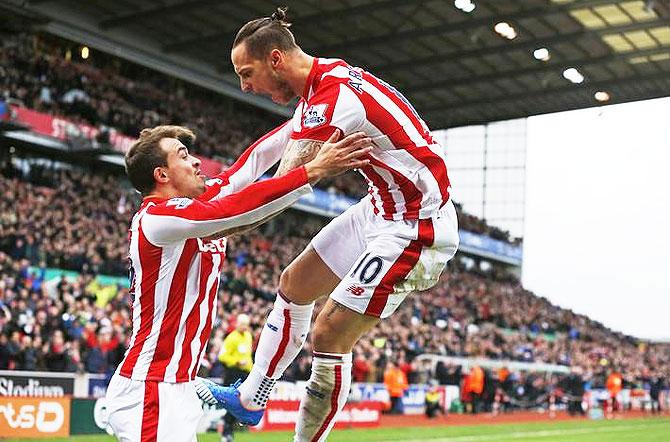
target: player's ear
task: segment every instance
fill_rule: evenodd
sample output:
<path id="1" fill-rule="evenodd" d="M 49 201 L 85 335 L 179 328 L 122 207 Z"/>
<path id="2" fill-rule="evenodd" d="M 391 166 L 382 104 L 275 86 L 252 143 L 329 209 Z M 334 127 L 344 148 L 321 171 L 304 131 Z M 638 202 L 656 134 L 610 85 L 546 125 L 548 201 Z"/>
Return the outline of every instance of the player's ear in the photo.
<path id="1" fill-rule="evenodd" d="M 270 53 L 270 65 L 273 69 L 277 69 L 278 68 L 282 65 L 283 61 L 283 56 L 282 52 L 278 49 L 274 48 Z"/>
<path id="2" fill-rule="evenodd" d="M 161 184 L 167 183 L 168 179 L 168 178 L 167 172 L 164 167 L 155 167 L 153 173 L 154 179 L 156 183 L 163 183 Z"/>

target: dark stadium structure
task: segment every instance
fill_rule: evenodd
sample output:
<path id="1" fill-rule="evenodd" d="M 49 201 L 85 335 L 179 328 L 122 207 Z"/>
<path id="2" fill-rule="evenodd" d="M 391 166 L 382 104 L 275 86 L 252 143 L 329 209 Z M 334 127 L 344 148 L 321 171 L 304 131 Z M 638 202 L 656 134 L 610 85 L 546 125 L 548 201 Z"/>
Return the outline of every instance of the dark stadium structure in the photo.
<path id="1" fill-rule="evenodd" d="M 297 39 L 307 53 L 325 57 L 339 57 L 371 71 L 395 85 L 413 102 L 431 127 L 436 129 L 476 124 L 608 104 L 670 96 L 670 3 L 666 0 L 627 1 L 607 0 L 475 0 L 455 3 L 475 5 L 474 10 L 456 8 L 453 1 L 397 0 L 286 1 Z M 290 111 L 261 98 L 241 94 L 229 60 L 229 50 L 236 30 L 247 20 L 270 14 L 276 5 L 268 1 L 165 0 L 131 1 L 125 0 L 2 0 L 0 9 L 34 20 L 42 30 L 114 54 L 287 116 Z M 569 81 L 564 71 L 574 67 L 578 82 Z"/>

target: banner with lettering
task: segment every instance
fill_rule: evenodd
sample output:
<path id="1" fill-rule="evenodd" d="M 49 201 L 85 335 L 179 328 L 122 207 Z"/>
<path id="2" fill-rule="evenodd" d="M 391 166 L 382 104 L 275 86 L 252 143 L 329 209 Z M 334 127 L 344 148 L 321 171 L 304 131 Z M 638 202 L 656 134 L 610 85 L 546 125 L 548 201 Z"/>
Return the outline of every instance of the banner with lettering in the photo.
<path id="1" fill-rule="evenodd" d="M 335 417 L 335 428 L 354 428 L 375 427 L 379 426 L 382 410 L 382 404 L 379 402 L 365 401 L 367 402 L 347 403 L 344 408 Z M 274 401 L 270 400 L 268 404 L 266 411 L 259 425 L 254 427 L 249 427 L 255 431 L 289 431 L 294 429 L 298 418 L 300 402 L 296 400 L 290 401 Z"/>
<path id="2" fill-rule="evenodd" d="M 47 398 L 23 397 L 0 397 L 0 438 L 6 438 L 11 437 L 18 438 L 33 437 L 48 438 L 69 436 L 70 424 L 70 398 L 59 398 L 51 397 Z"/>
<path id="3" fill-rule="evenodd" d="M 0 397 L 10 396 L 25 397 L 62 397 L 66 395 L 71 395 L 74 393 L 75 375 L 71 373 L 37 372 L 2 370 L 0 372 Z"/>
<path id="4" fill-rule="evenodd" d="M 16 122 L 22 123 L 30 127 L 32 131 L 41 134 L 64 140 L 75 138 L 85 138 L 89 140 L 94 140 L 101 132 L 99 128 L 87 124 L 79 123 L 75 123 L 64 118 L 43 113 L 23 107 L 15 106 L 11 106 L 11 119 Z M 134 143 L 135 139 L 119 132 L 113 128 L 108 128 L 109 144 L 118 152 L 125 153 L 130 147 Z"/>

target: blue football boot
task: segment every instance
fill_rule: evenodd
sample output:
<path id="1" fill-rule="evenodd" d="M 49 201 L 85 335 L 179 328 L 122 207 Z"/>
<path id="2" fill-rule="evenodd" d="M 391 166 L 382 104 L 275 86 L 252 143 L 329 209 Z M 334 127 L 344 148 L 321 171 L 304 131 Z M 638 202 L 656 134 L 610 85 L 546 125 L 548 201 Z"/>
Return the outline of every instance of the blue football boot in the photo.
<path id="1" fill-rule="evenodd" d="M 240 400 L 238 388 L 242 380 L 238 380 L 231 386 L 223 386 L 215 383 L 204 378 L 196 377 L 194 383 L 197 395 L 205 403 L 216 406 L 220 408 L 224 408 L 240 421 L 242 424 L 254 426 L 260 422 L 264 413 L 264 409 L 255 410 L 251 410 L 244 407 Z"/>

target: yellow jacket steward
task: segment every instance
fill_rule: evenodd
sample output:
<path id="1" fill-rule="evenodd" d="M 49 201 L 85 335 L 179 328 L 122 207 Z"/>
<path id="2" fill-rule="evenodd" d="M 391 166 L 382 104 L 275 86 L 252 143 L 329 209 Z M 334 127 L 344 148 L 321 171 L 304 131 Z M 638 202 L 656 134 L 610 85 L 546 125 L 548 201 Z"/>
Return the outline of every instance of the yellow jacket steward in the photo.
<path id="1" fill-rule="evenodd" d="M 249 372 L 253 366 L 252 353 L 253 338 L 249 331 L 242 333 L 236 329 L 226 336 L 223 342 L 223 347 L 218 359 L 223 363 L 225 367 L 232 368 L 237 368 Z"/>

